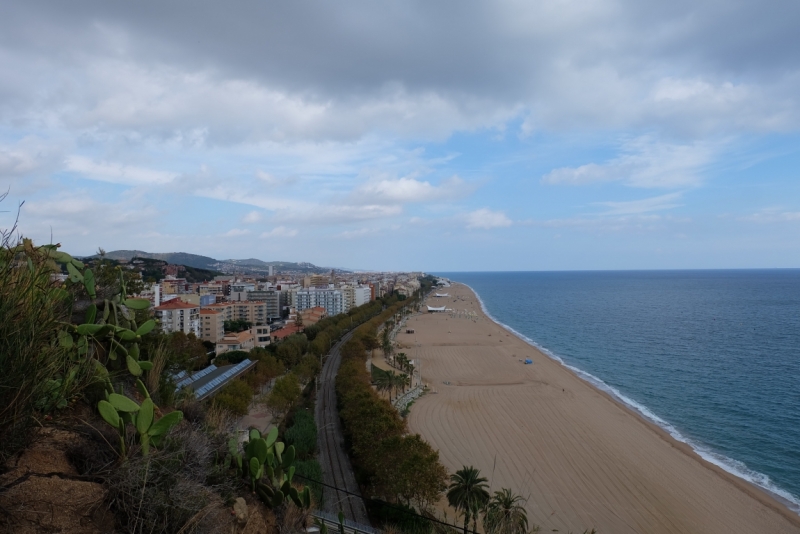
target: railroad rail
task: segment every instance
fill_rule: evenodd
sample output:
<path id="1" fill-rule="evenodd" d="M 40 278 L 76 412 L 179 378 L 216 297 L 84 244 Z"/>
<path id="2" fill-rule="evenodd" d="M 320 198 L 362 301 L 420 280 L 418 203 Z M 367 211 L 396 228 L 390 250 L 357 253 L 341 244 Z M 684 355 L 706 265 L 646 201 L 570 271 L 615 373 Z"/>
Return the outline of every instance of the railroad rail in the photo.
<path id="1" fill-rule="evenodd" d="M 328 486 L 323 486 L 324 511 L 336 515 L 340 510 L 344 512 L 346 519 L 356 524 L 367 525 L 369 524 L 365 505 L 358 486 L 350 461 L 344 449 L 344 439 L 338 413 L 335 386 L 335 378 L 341 363 L 340 347 L 352 337 L 353 331 L 343 337 L 330 351 L 320 373 L 315 413 L 318 429 L 319 460 L 323 475 L 323 482 Z M 343 488 L 346 493 L 333 488 Z"/>

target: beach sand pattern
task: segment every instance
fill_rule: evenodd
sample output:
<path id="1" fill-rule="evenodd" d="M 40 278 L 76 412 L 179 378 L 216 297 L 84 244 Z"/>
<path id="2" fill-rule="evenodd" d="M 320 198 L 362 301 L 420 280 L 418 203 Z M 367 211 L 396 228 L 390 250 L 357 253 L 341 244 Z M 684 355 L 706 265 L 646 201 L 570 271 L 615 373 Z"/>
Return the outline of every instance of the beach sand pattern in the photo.
<path id="1" fill-rule="evenodd" d="M 446 313 L 416 315 L 407 321 L 414 334 L 400 333 L 397 338 L 411 358 L 422 360 L 422 378 L 434 392 L 416 400 L 409 416 L 410 431 L 419 433 L 439 451 L 442 462 L 452 473 L 463 465 L 476 465 L 490 480 L 493 490 L 508 487 L 528 498 L 527 507 L 530 520 L 545 532 L 597 528 L 601 534 L 674 533 L 800 533 L 800 518 L 761 490 L 704 461 L 688 447 L 611 398 L 486 317 L 470 288 L 456 283 L 448 289 L 451 298 L 430 298 L 428 304 L 477 313 L 477 319 Z M 534 360 L 532 366 L 522 363 L 527 358 Z"/>

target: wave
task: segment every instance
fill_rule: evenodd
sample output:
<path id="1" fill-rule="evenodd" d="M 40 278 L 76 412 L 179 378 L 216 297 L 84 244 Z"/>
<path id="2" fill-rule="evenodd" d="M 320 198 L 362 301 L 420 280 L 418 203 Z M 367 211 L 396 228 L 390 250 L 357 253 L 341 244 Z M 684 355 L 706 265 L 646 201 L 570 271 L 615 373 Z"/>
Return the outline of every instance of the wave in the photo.
<path id="1" fill-rule="evenodd" d="M 744 463 L 717 452 L 706 445 L 683 435 L 675 426 L 657 415 L 644 405 L 628 397 L 618 390 L 601 379 L 579 368 L 569 364 L 556 354 L 527 336 L 500 321 L 491 314 L 477 291 L 466 283 L 459 282 L 470 289 L 475 294 L 484 314 L 501 327 L 535 348 L 571 371 L 583 380 L 595 387 L 609 394 L 615 399 L 635 411 L 667 432 L 675 439 L 690 446 L 701 458 L 733 475 L 746 481 L 762 489 L 782 502 L 791 510 L 800 516 L 800 498 L 774 484 L 769 476 L 749 468 Z"/>

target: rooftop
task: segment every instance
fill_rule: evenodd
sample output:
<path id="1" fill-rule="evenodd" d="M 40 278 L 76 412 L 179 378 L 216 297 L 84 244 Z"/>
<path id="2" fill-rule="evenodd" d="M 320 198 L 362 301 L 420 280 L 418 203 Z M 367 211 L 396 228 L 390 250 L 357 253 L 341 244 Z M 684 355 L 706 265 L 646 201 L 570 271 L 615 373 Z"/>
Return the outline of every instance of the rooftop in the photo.
<path id="1" fill-rule="evenodd" d="M 297 325 L 292 324 L 284 327 L 280 329 L 276 330 L 271 333 L 272 337 L 279 339 L 283 339 L 293 334 L 298 333 L 300 329 Z"/>
<path id="2" fill-rule="evenodd" d="M 155 310 L 162 311 L 177 309 L 191 309 L 198 308 L 200 306 L 189 303 L 182 301 L 179 297 L 168 301 L 155 308 Z"/>

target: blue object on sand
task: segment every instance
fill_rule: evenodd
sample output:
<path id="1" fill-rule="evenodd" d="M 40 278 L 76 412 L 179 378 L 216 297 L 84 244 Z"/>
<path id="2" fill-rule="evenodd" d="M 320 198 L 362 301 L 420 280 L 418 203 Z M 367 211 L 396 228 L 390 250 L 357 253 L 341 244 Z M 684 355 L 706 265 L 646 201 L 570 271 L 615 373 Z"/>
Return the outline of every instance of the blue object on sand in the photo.
<path id="1" fill-rule="evenodd" d="M 530 359 L 525 359 L 525 362 L 524 362 L 527 366 L 527 364 L 531 364 L 534 362 Z"/>

